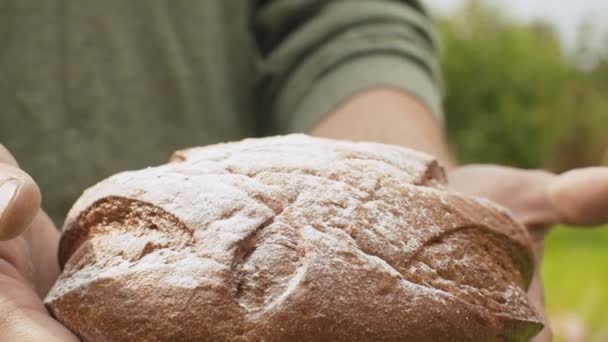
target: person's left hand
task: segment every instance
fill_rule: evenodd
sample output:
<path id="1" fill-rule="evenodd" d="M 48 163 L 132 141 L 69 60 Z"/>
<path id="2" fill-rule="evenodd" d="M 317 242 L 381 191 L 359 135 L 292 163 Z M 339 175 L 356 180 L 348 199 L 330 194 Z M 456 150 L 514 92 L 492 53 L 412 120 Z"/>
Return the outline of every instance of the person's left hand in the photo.
<path id="1" fill-rule="evenodd" d="M 59 234 L 50 219 L 40 208 L 40 191 L 33 179 L 18 167 L 17 163 L 10 153 L 0 144 L 0 341 L 77 341 L 77 337 L 50 316 L 43 304 L 42 298 L 53 284 L 59 273 L 59 267 L 57 259 L 57 250 Z"/>
<path id="2" fill-rule="evenodd" d="M 608 223 L 608 167 L 578 169 L 559 175 L 537 170 L 525 170 L 493 165 L 469 165 L 454 169 L 447 174 L 451 188 L 462 193 L 484 197 L 489 199 L 510 209 L 515 218 L 527 227 L 532 237 L 534 244 L 535 270 L 534 277 L 529 289 L 530 300 L 540 314 L 544 316 L 543 290 L 539 272 L 543 249 L 544 237 L 553 224 L 566 224 L 578 226 L 592 226 Z M 547 325 L 544 330 L 536 337 L 534 341 L 551 341 L 551 330 Z"/>

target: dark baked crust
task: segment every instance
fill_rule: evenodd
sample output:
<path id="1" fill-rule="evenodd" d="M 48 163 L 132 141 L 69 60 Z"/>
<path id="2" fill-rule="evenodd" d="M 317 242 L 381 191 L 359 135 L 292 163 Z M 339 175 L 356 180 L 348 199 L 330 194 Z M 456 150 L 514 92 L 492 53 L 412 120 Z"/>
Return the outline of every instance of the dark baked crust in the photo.
<path id="1" fill-rule="evenodd" d="M 297 135 L 244 141 L 176 152 L 168 165 L 119 174 L 87 190 L 68 215 L 60 247 L 60 262 L 65 270 L 45 301 L 52 314 L 84 340 L 130 341 L 143 338 L 150 341 L 187 340 L 231 341 L 338 340 L 494 341 L 530 339 L 543 326 L 527 302 L 526 291 L 532 272 L 531 244 L 526 230 L 502 209 L 489 202 L 452 193 L 445 189 L 445 176 L 435 161 L 425 155 L 386 145 L 345 143 Z"/>

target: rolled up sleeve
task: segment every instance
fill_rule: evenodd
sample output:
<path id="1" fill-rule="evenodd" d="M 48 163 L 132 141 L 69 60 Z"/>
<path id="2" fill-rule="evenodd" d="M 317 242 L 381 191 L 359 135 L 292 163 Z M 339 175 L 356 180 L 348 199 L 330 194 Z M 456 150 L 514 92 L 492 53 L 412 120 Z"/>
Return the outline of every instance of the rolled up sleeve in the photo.
<path id="1" fill-rule="evenodd" d="M 360 0 L 269 0 L 256 2 L 253 20 L 253 27 L 261 57 L 260 82 L 258 87 L 260 106 L 266 133 L 284 133 L 308 131 L 324 116 L 356 93 L 375 87 L 388 87 L 402 90 L 416 97 L 442 120 L 442 85 L 434 27 L 418 1 Z"/>

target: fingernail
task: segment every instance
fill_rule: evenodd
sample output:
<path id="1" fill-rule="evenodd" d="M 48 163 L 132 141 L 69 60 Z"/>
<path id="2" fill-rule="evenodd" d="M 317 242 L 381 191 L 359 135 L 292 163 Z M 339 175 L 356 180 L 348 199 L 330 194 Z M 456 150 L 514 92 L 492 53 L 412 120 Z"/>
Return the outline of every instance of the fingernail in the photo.
<path id="1" fill-rule="evenodd" d="M 0 222 L 4 212 L 8 207 L 16 195 L 22 182 L 15 178 L 11 178 L 0 183 Z"/>

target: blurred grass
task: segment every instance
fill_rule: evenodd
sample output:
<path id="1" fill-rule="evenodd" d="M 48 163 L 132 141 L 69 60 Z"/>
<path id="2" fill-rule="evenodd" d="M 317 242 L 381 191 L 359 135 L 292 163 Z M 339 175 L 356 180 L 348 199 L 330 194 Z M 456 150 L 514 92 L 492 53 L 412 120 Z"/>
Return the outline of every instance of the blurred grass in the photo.
<path id="1" fill-rule="evenodd" d="M 545 255 L 542 266 L 542 273 L 546 290 L 546 304 L 549 317 L 556 317 L 567 312 L 575 313 L 581 317 L 591 331 L 591 341 L 599 341 L 600 335 L 608 333 L 608 226 L 590 230 L 560 227 L 550 233 L 546 241 L 545 250 Z"/>

